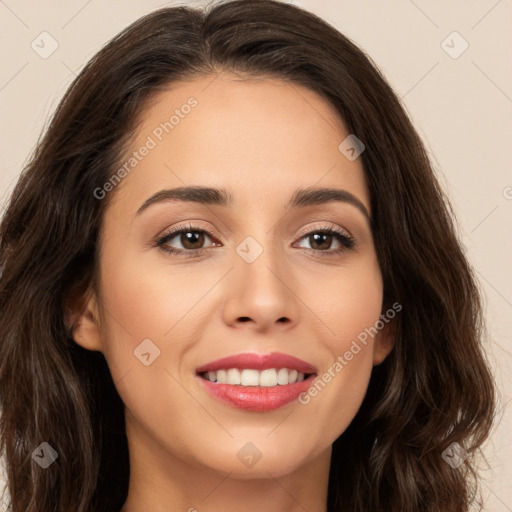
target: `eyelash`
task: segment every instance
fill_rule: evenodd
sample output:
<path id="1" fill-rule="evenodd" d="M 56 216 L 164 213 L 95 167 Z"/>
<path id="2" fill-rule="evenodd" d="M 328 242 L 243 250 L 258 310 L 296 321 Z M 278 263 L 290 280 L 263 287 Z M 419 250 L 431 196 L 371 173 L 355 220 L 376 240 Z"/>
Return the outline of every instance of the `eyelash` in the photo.
<path id="1" fill-rule="evenodd" d="M 213 241 L 216 240 L 213 234 L 207 229 L 189 224 L 187 227 L 179 227 L 165 234 L 156 240 L 154 247 L 160 248 L 170 254 L 179 254 L 184 256 L 185 258 L 198 257 L 201 251 L 213 248 L 189 249 L 177 249 L 165 245 L 177 235 L 190 232 L 201 233 L 206 233 Z M 326 251 L 306 248 L 306 250 L 320 253 L 319 257 L 327 257 L 336 255 L 348 250 L 352 250 L 356 244 L 355 239 L 344 232 L 331 226 L 325 226 L 308 232 L 302 235 L 299 240 L 316 233 L 332 235 L 339 241 L 342 246 L 338 249 Z"/>

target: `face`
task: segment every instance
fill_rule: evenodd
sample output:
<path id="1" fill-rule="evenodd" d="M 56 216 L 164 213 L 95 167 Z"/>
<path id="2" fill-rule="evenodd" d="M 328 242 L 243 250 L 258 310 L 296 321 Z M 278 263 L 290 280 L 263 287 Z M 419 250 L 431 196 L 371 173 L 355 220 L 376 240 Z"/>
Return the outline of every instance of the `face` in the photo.
<path id="1" fill-rule="evenodd" d="M 87 300 L 85 310 L 77 320 L 76 341 L 87 349 L 103 351 L 118 391 L 125 405 L 130 450 L 161 466 L 171 460 L 244 478 L 286 474 L 330 456 L 331 443 L 346 429 L 363 401 L 373 366 L 382 362 L 392 347 L 390 324 L 372 334 L 382 312 L 383 285 L 369 223 L 370 203 L 361 158 L 350 159 L 337 147 L 349 134 L 333 110 L 319 95 L 298 85 L 272 79 L 244 80 L 225 73 L 176 84 L 158 95 L 144 111 L 137 137 L 120 166 L 121 184 L 107 184 L 102 191 L 113 196 L 102 221 L 99 288 Z M 206 187 L 224 192 L 192 193 L 178 195 L 175 188 Z M 213 365 L 209 363 L 242 353 L 247 358 Z M 247 456 L 262 457 L 252 466 Z M 274 359 L 252 357 L 278 353 Z M 335 191 L 323 194 L 313 192 L 321 188 Z"/>

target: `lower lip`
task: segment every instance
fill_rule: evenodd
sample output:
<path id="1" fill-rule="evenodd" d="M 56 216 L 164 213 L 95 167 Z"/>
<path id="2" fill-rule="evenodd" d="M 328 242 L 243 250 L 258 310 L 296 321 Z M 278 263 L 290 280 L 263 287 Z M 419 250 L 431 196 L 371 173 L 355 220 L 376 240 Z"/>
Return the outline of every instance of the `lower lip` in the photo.
<path id="1" fill-rule="evenodd" d="M 197 376 L 203 387 L 215 398 L 233 407 L 250 411 L 262 412 L 275 410 L 293 401 L 310 387 L 316 375 L 312 374 L 305 380 L 291 384 L 285 385 L 278 385 L 270 387 L 248 386 L 244 386 L 215 383 L 201 377 Z"/>

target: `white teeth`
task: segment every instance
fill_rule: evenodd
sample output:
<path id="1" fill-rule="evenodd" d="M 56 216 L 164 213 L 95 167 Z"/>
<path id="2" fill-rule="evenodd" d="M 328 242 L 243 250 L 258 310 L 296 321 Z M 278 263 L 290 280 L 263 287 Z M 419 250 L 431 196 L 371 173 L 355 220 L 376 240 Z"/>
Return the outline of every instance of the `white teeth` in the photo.
<path id="1" fill-rule="evenodd" d="M 211 371 L 202 374 L 208 381 L 225 384 L 247 386 L 251 386 L 272 387 L 278 385 L 285 385 L 303 381 L 305 377 L 305 373 L 301 373 L 296 370 L 290 370 L 286 368 L 276 369 L 266 369 L 261 371 L 254 369 L 245 369 L 241 370 L 234 368 L 225 370 Z"/>
<path id="2" fill-rule="evenodd" d="M 285 368 L 281 368 L 277 373 L 277 383 L 280 385 L 285 385 L 289 383 L 289 373 L 287 369 Z"/>
<path id="3" fill-rule="evenodd" d="M 266 387 L 270 387 L 278 385 L 277 384 L 277 373 L 275 369 L 266 369 L 260 372 L 260 386 Z"/>
<path id="4" fill-rule="evenodd" d="M 232 385 L 240 385 L 241 381 L 240 376 L 240 371 L 237 369 L 231 369 L 227 370 L 227 378 L 226 383 Z"/>
<path id="5" fill-rule="evenodd" d="M 259 373 L 257 370 L 249 369 L 244 369 L 241 373 L 241 385 L 246 386 L 258 386 L 259 384 Z"/>

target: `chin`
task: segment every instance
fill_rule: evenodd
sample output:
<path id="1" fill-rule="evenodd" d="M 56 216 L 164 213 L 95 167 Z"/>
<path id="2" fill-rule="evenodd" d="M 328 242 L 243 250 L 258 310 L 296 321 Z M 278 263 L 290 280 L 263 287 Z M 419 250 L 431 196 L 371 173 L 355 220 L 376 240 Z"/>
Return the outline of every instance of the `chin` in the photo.
<path id="1" fill-rule="evenodd" d="M 306 456 L 309 452 L 305 449 L 303 441 L 296 445 L 280 446 L 274 446 L 267 439 L 267 443 L 263 442 L 257 448 L 258 440 L 253 443 L 249 441 L 245 442 L 235 441 L 231 444 L 234 450 L 230 448 L 219 453 L 210 453 L 208 459 L 204 459 L 205 451 L 201 453 L 202 457 L 201 464 L 222 474 L 229 474 L 230 478 L 244 480 L 259 479 L 268 479 L 270 475 L 277 478 L 285 476 L 298 470 L 308 462 Z"/>

